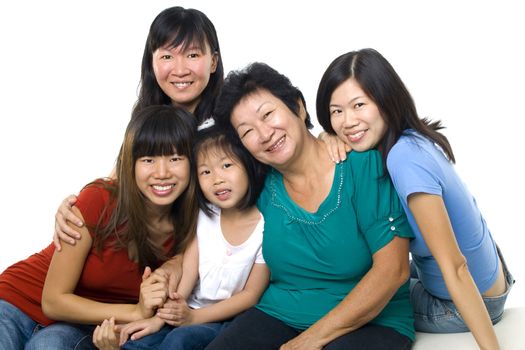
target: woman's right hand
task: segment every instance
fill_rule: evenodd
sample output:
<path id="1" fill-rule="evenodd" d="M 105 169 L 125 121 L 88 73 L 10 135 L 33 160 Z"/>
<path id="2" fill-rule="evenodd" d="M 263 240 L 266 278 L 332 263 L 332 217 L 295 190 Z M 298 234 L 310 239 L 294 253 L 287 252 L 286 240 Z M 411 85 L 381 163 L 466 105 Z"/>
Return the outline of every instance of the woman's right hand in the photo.
<path id="1" fill-rule="evenodd" d="M 75 245 L 77 239 L 80 239 L 80 233 L 73 229 L 68 223 L 68 222 L 81 228 L 84 224 L 73 212 L 71 208 L 76 202 L 77 198 L 75 195 L 71 195 L 62 201 L 62 202 L 55 216 L 55 229 L 53 237 L 53 241 L 56 248 L 59 252 L 61 249 L 61 240 L 68 244 Z"/>

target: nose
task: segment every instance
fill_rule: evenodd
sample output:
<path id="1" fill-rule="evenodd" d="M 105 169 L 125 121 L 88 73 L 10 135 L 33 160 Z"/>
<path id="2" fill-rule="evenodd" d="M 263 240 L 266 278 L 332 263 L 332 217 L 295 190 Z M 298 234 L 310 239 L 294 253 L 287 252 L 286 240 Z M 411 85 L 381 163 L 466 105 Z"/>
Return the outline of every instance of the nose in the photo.
<path id="1" fill-rule="evenodd" d="M 216 186 L 221 184 L 225 182 L 224 181 L 221 175 L 220 171 L 214 171 L 214 178 L 213 185 Z"/>
<path id="2" fill-rule="evenodd" d="M 260 139 L 262 143 L 264 143 L 270 141 L 275 131 L 271 126 L 264 122 L 261 122 L 257 127 Z"/>
<path id="3" fill-rule="evenodd" d="M 160 159 L 154 164 L 156 165 L 155 170 L 155 177 L 159 179 L 164 179 L 169 177 L 169 168 L 167 162 L 168 161 L 164 159 Z"/>
<path id="4" fill-rule="evenodd" d="M 346 128 L 351 128 L 356 126 L 359 125 L 359 121 L 354 112 L 348 110 L 344 112 L 344 117 L 343 126 Z"/>
<path id="5" fill-rule="evenodd" d="M 178 76 L 184 76 L 188 74 L 189 74 L 189 70 L 186 64 L 186 62 L 185 57 L 183 57 L 179 55 L 178 55 L 173 59 L 172 63 L 172 67 L 171 74 Z"/>

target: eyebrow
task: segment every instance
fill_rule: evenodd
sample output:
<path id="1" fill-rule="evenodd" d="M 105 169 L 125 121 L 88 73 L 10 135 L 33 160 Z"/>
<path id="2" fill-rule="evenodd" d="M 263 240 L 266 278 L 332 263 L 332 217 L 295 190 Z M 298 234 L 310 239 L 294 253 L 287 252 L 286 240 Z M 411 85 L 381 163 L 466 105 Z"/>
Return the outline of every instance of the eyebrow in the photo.
<path id="1" fill-rule="evenodd" d="M 350 104 L 356 100 L 362 98 L 366 97 L 364 96 L 360 95 L 355 97 L 349 101 L 348 100 L 348 104 Z M 329 107 L 338 107 L 341 105 L 337 104 L 330 104 Z"/>

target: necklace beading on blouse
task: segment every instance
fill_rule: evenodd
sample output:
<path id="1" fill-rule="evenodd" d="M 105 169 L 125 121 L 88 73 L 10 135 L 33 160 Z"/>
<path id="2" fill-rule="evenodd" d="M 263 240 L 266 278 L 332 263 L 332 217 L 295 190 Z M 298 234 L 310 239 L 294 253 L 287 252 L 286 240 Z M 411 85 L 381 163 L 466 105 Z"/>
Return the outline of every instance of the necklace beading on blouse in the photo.
<path id="1" fill-rule="evenodd" d="M 341 194 L 343 183 L 344 175 L 344 171 L 343 162 L 336 165 L 336 169 L 339 168 L 339 183 L 337 191 L 337 196 L 336 205 L 325 213 L 318 221 L 307 220 L 296 216 L 291 214 L 287 207 L 277 202 L 277 190 L 276 177 L 272 177 L 270 185 L 271 187 L 271 203 L 273 206 L 283 210 L 289 219 L 300 222 L 304 224 L 311 225 L 317 225 L 322 223 L 336 210 L 340 207 L 341 201 Z"/>

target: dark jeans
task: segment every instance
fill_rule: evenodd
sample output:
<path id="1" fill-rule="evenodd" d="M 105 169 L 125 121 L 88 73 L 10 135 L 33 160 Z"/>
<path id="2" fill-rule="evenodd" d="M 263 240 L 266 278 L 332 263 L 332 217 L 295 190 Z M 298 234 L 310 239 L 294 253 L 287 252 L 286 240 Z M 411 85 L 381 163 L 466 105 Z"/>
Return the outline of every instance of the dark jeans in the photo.
<path id="1" fill-rule="evenodd" d="M 224 330 L 207 346 L 205 350 L 263 350 L 278 349 L 283 344 L 299 335 L 301 331 L 288 326 L 281 321 L 255 308 L 251 308 L 235 318 L 231 324 Z M 325 350 L 354 349 L 395 350 L 406 350 L 412 348 L 412 341 L 407 337 L 390 328 L 371 324 L 369 324 L 335 339 L 324 347 Z"/>

